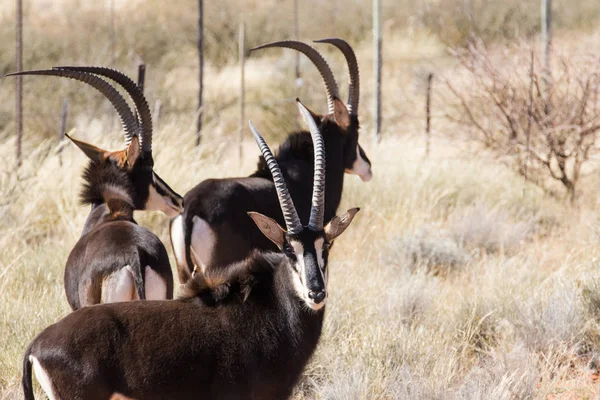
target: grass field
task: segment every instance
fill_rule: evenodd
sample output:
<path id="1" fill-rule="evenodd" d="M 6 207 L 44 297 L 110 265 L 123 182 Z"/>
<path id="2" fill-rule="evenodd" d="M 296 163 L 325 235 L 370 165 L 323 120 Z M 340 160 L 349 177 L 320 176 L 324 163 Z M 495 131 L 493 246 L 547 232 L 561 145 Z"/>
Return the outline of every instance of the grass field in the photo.
<path id="1" fill-rule="evenodd" d="M 302 399 L 594 399 L 600 394 L 600 230 L 597 159 L 591 163 L 577 203 L 571 206 L 529 184 L 488 153 L 460 139 L 460 129 L 445 120 L 439 80 L 434 88 L 432 155 L 425 160 L 423 134 L 424 82 L 429 71 L 445 77 L 459 76 L 434 25 L 406 25 L 411 13 L 418 15 L 415 4 L 406 1 L 407 10 L 389 14 L 384 46 L 384 129 L 381 143 L 371 140 L 372 59 L 369 34 L 365 27 L 351 28 L 341 17 L 333 28 L 353 37 L 361 69 L 361 142 L 373 164 L 374 179 L 368 183 L 347 175 L 341 210 L 360 205 L 361 212 L 331 252 L 330 298 L 322 341 L 293 398 Z M 62 99 L 68 97 L 71 107 L 68 129 L 74 128 L 73 136 L 114 150 L 123 144 L 115 115 L 91 88 L 50 78 L 25 79 L 25 134 L 23 167 L 15 170 L 14 149 L 13 82 L 7 78 L 0 83 L 0 241 L 0 399 L 22 398 L 20 383 L 22 351 L 39 331 L 69 312 L 61 281 L 66 257 L 79 236 L 88 210 L 77 203 L 85 157 L 72 145 L 65 146 L 59 166 L 56 136 Z M 238 158 L 237 127 L 238 67 L 234 64 L 237 23 L 225 23 L 242 1 L 208 7 L 211 35 L 223 38 L 223 51 L 211 47 L 207 62 L 205 128 L 202 146 L 193 147 L 196 86 L 193 19 L 184 7 L 160 8 L 156 2 L 138 2 L 157 6 L 134 16 L 130 26 L 124 22 L 133 5 L 116 1 L 120 10 L 116 66 L 132 74 L 139 54 L 148 64 L 147 93 L 152 102 L 160 98 L 164 109 L 155 136 L 155 170 L 181 195 L 205 178 L 244 175 L 252 172 L 259 154 L 246 131 L 242 159 Z M 50 3 L 38 0 L 27 8 L 31 24 L 25 31 L 32 47 L 26 51 L 26 69 L 72 63 L 110 64 L 107 40 L 85 47 L 92 36 L 105 37 L 107 27 L 89 21 L 99 11 L 85 2 L 64 0 L 61 5 L 79 4 L 79 13 L 54 6 L 36 14 L 34 7 L 45 7 Z M 293 53 L 275 51 L 250 57 L 247 67 L 247 116 L 274 145 L 299 122 L 292 99 L 296 94 L 293 78 Z M 597 35 L 588 28 L 600 9 L 594 2 L 585 2 L 561 17 L 565 28 L 557 32 L 555 44 L 562 52 L 598 51 Z M 254 44 L 285 38 L 285 22 L 276 19 L 277 4 L 247 1 L 250 39 Z M 306 83 L 300 94 L 304 102 L 316 111 L 325 109 L 321 83 L 309 63 L 301 63 Z M 0 73 L 12 70 L 12 28 L 9 10 L 0 12 Z M 137 212 L 136 219 L 168 243 L 168 219 L 161 214 Z M 303 39 L 332 34 L 304 15 Z M 326 55 L 344 89 L 345 66 L 340 56 L 327 50 Z M 385 10 L 392 10 L 393 2 L 384 2 Z M 53 14 L 65 14 L 53 23 Z M 142 24 L 149 17 L 154 24 Z"/>

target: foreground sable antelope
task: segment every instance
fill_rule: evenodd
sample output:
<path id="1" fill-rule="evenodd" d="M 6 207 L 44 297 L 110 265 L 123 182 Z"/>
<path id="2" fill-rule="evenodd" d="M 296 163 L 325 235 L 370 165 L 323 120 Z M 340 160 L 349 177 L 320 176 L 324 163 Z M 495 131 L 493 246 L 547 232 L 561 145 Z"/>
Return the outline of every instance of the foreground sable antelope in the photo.
<path id="1" fill-rule="evenodd" d="M 222 267 L 243 259 L 255 248 L 275 250 L 273 244 L 264 238 L 246 216 L 246 211 L 257 210 L 283 224 L 283 217 L 277 203 L 273 181 L 267 166 L 261 157 L 256 171 L 248 177 L 205 180 L 184 195 L 185 211 L 171 222 L 171 238 L 178 268 L 180 282 L 185 282 L 189 277 L 194 265 L 191 254 L 195 254 L 196 262 L 203 270 L 210 267 Z M 358 174 L 365 182 L 371 178 L 370 162 L 358 144 L 358 131 L 359 77 L 356 57 L 351 47 L 342 39 L 326 39 L 321 41 L 332 44 L 342 50 L 349 66 L 349 96 L 348 107 L 340 100 L 337 84 L 327 63 L 315 49 L 305 43 L 294 41 L 277 42 L 261 46 L 255 49 L 271 47 L 287 47 L 302 52 L 315 64 L 324 79 L 327 93 L 328 113 L 323 116 L 308 112 L 323 134 L 327 162 L 324 218 L 327 223 L 335 216 L 342 196 L 344 172 Z M 309 203 L 313 172 L 313 147 L 309 132 L 302 131 L 290 134 L 277 152 L 276 159 L 282 170 L 301 221 L 307 221 L 309 214 Z"/>
<path id="2" fill-rule="evenodd" d="M 92 208 L 84 226 L 82 236 L 70 254 L 65 269 L 65 288 L 68 301 L 73 309 L 98 303 L 150 298 L 155 299 L 173 298 L 173 278 L 165 247 L 152 232 L 134 223 L 133 210 L 161 210 L 171 217 L 182 211 L 182 198 L 169 187 L 153 170 L 152 147 L 152 120 L 144 95 L 134 82 L 118 71 L 100 67 L 59 67 L 50 70 L 28 71 L 12 75 L 47 75 L 71 78 L 88 84 L 100 91 L 111 103 L 119 114 L 125 133 L 126 149 L 110 152 L 70 138 L 91 159 L 84 173 L 85 186 L 81 196 L 84 204 L 90 204 Z M 122 86 L 132 98 L 136 107 L 136 115 L 132 112 L 125 100 L 109 83 L 93 74 L 108 77 Z"/>
<path id="3" fill-rule="evenodd" d="M 45 330 L 34 339 L 25 352 L 22 382 L 26 400 L 33 399 L 31 368 L 50 399 L 90 400 L 115 398 L 142 399 L 285 399 L 289 397 L 304 367 L 316 348 L 322 329 L 328 272 L 326 265 L 328 249 L 332 241 L 348 227 L 358 209 L 352 209 L 323 226 L 324 157 L 316 158 L 315 181 L 309 226 L 302 227 L 278 166 L 261 135 L 250 125 L 275 181 L 276 195 L 285 216 L 287 232 L 272 219 L 258 213 L 249 213 L 263 234 L 282 251 L 277 253 L 254 250 L 248 258 L 225 269 L 195 275 L 188 283 L 184 298 L 171 301 L 125 302 L 87 307 L 74 312 Z"/>

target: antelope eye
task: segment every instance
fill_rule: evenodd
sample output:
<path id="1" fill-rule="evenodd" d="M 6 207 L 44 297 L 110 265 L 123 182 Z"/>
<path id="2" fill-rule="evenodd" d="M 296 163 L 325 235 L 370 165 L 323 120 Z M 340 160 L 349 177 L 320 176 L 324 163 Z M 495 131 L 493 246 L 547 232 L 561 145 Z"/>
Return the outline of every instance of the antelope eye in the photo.
<path id="1" fill-rule="evenodd" d="M 288 243 L 285 243 L 283 249 L 284 253 L 289 256 L 294 255 L 294 250 L 292 246 Z"/>

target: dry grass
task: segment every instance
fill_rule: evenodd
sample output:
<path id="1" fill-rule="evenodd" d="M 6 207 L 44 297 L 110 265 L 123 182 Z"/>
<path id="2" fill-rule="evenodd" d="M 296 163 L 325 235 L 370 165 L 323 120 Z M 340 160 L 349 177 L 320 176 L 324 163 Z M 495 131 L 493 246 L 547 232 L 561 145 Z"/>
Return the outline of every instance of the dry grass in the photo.
<path id="1" fill-rule="evenodd" d="M 423 84 L 429 71 L 453 73 L 437 32 L 429 25 L 403 23 L 418 13 L 409 0 L 405 10 L 392 15 L 386 29 L 384 76 L 384 140 L 378 146 L 365 137 L 370 130 L 371 59 L 368 35 L 356 41 L 363 81 L 362 104 L 363 145 L 373 162 L 375 177 L 368 185 L 347 176 L 342 208 L 360 205 L 362 209 L 353 225 L 335 245 L 331 258 L 331 294 L 322 341 L 294 397 L 298 399 L 541 399 L 562 397 L 593 398 L 599 388 L 589 377 L 597 369 L 600 340 L 600 260 L 597 178 L 583 177 L 581 199 L 577 207 L 567 206 L 531 186 L 485 153 L 467 153 L 468 144 L 443 139 L 453 130 L 438 117 L 443 113 L 434 97 L 434 135 L 432 156 L 425 161 L 422 141 L 416 134 L 422 131 Z M 59 168 L 54 137 L 63 95 L 69 97 L 72 107 L 69 128 L 75 128 L 74 136 L 111 149 L 121 146 L 120 134 L 110 108 L 90 89 L 57 80 L 33 78 L 25 80 L 26 122 L 25 159 L 23 168 L 15 172 L 13 155 L 12 81 L 0 83 L 0 200 L 0 399 L 20 398 L 21 355 L 29 341 L 46 326 L 69 312 L 61 284 L 65 259 L 78 237 L 88 210 L 76 202 L 84 156 L 71 145 L 63 151 L 63 166 Z M 243 142 L 244 157 L 240 161 L 230 136 L 237 131 L 237 68 L 231 64 L 237 16 L 233 0 L 218 8 L 209 4 L 213 39 L 222 37 L 224 53 L 209 49 L 205 143 L 194 149 L 195 59 L 192 33 L 194 18 L 182 7 L 156 6 L 137 16 L 129 27 L 120 20 L 120 34 L 134 37 L 118 48 L 116 65 L 131 73 L 138 53 L 148 62 L 147 92 L 150 100 L 160 99 L 165 107 L 155 139 L 157 172 L 182 194 L 204 178 L 247 174 L 253 168 L 258 152 L 250 141 Z M 54 23 L 55 4 L 45 13 L 28 13 L 37 23 L 26 32 L 35 51 L 28 50 L 26 68 L 43 67 L 59 63 L 107 63 L 106 27 L 90 24 L 99 7 L 80 1 L 78 13 L 68 12 Z M 249 116 L 273 144 L 282 138 L 281 132 L 296 125 L 294 105 L 279 100 L 294 97 L 293 54 L 274 52 L 252 57 L 247 66 Z M 275 2 L 248 2 L 256 10 L 248 16 L 252 44 L 284 37 L 289 21 L 275 14 L 267 18 L 264 10 L 276 12 Z M 307 38 L 335 33 L 355 39 L 364 33 L 369 14 L 363 14 L 353 29 L 341 18 L 327 28 L 319 18 L 302 17 Z M 303 63 L 306 85 L 301 96 L 313 109 L 323 109 L 322 87 L 312 68 Z M 0 73 L 10 68 L 12 28 L 3 23 L 11 10 L 1 11 Z M 166 216 L 152 213 L 136 213 L 136 219 L 168 242 Z M 562 46 L 594 48 L 595 38 L 580 35 L 557 42 Z M 340 55 L 326 53 L 339 76 L 346 76 Z M 442 12 L 454 2 L 427 3 L 429 12 Z M 584 1 L 581 6 L 593 18 L 598 9 Z M 322 12 L 333 13 L 338 2 L 331 1 Z M 576 19 L 577 10 L 563 17 Z M 126 10 L 135 6 L 116 2 Z M 348 14 L 360 3 L 350 3 Z M 63 34 L 70 25 L 72 36 Z M 151 24 L 140 23 L 147 16 Z"/>

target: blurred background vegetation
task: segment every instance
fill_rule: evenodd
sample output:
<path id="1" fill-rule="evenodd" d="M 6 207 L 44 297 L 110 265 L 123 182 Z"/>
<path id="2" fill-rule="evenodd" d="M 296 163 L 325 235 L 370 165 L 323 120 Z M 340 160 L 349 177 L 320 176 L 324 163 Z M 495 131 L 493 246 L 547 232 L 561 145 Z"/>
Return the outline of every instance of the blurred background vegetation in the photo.
<path id="1" fill-rule="evenodd" d="M 197 1 L 187 0 L 174 3 L 157 0 L 107 1 L 65 0 L 60 1 L 33 0 L 24 2 L 24 69 L 47 68 L 55 65 L 78 64 L 109 65 L 134 75 L 138 62 L 147 63 L 147 85 L 149 98 L 161 100 L 163 117 L 172 114 L 193 115 L 197 101 Z M 394 74 L 399 62 L 401 70 L 425 61 L 438 62 L 445 56 L 445 49 L 464 46 L 473 35 L 490 42 L 509 42 L 517 38 L 526 40 L 536 37 L 540 31 L 539 1 L 431 0 L 382 0 L 382 15 L 384 46 L 384 74 Z M 247 48 L 267 42 L 293 37 L 293 0 L 224 0 L 205 2 L 204 50 L 206 63 L 205 82 L 208 91 L 205 112 L 208 134 L 216 127 L 211 121 L 223 122 L 218 114 L 232 111 L 236 104 L 237 93 L 235 67 L 238 57 L 238 29 L 240 21 L 246 21 Z M 334 36 L 343 37 L 358 48 L 370 49 L 372 40 L 372 2 L 361 0 L 302 0 L 299 7 L 300 38 L 306 40 Z M 101 98 L 77 85 L 56 80 L 36 81 L 28 77 L 25 81 L 25 104 L 37 103 L 36 107 L 26 106 L 26 136 L 47 137 L 54 135 L 59 120 L 61 97 L 70 97 L 73 116 L 84 110 L 96 109 L 105 113 L 106 107 L 98 108 Z M 260 73 L 270 77 L 268 97 L 266 91 L 248 84 L 249 115 L 265 112 L 272 124 L 285 125 L 290 105 L 277 106 L 273 99 L 295 97 L 293 69 L 289 67 L 294 57 L 286 52 L 288 60 L 279 62 L 280 68 L 265 69 Z M 593 30 L 600 18 L 600 6 L 593 0 L 578 1 L 576 8 L 568 0 L 554 0 L 554 27 L 557 32 L 574 30 L 581 32 Z M 14 18 L 14 1 L 3 0 L 0 10 L 0 75 L 15 71 Z M 0 139 L 13 133 L 13 80 L 5 80 L 0 87 Z M 303 60 L 303 75 L 308 77 L 305 93 L 320 93 L 320 83 L 310 65 Z M 232 70 L 222 91 L 210 84 L 227 69 Z M 235 125 L 227 123 L 216 128 L 219 134 L 235 132 Z M 360 67 L 368 73 L 370 54 L 366 49 Z M 363 92 L 368 99 L 370 76 L 363 73 Z M 40 104 L 39 99 L 51 96 L 56 100 Z M 252 58 L 274 54 L 270 51 L 252 55 Z M 392 99 L 402 95 L 401 87 L 398 93 L 389 92 Z M 342 63 L 335 71 L 345 73 Z M 40 91 L 40 84 L 49 91 Z"/>

